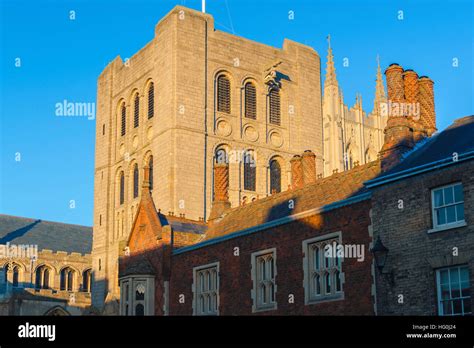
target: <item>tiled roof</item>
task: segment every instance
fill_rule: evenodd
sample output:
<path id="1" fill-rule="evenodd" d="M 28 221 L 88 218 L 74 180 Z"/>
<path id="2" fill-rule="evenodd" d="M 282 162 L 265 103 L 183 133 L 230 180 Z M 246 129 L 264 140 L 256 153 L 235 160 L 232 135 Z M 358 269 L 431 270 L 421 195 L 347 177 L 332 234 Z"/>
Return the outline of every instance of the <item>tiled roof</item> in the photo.
<path id="1" fill-rule="evenodd" d="M 150 262 L 148 255 L 137 253 L 139 254 L 134 254 L 130 257 L 121 258 L 120 262 L 122 263 L 119 272 L 119 277 L 124 277 L 130 275 L 154 275 L 156 271 Z"/>
<path id="2" fill-rule="evenodd" d="M 196 221 L 183 218 L 179 218 L 174 216 L 165 215 L 158 212 L 158 217 L 162 225 L 163 226 L 170 225 L 175 232 L 177 232 L 203 234 L 207 231 L 207 226 L 205 222 Z"/>
<path id="3" fill-rule="evenodd" d="M 226 215 L 212 225 L 208 230 L 206 234 L 206 240 L 217 237 L 248 228 L 274 220 L 315 208 L 321 207 L 341 200 L 361 194 L 368 191 L 362 183 L 377 176 L 380 172 L 380 161 L 378 160 L 367 164 L 358 166 L 351 170 L 334 174 L 326 178 L 318 179 L 315 183 L 307 185 L 299 189 L 282 192 L 230 210 Z M 290 200 L 294 202 L 294 207 L 290 208 Z"/>
<path id="4" fill-rule="evenodd" d="M 75 252 L 83 254 L 87 254 L 91 252 L 92 248 L 92 227 L 53 222 L 32 219 L 0 214 L 0 244 L 4 244 L 8 243 L 13 244 L 38 245 L 38 250 L 49 249 L 53 251 Z"/>
<path id="5" fill-rule="evenodd" d="M 410 169 L 448 158 L 452 158 L 454 153 L 461 154 L 474 151 L 474 116 L 467 116 L 457 120 L 445 130 L 429 139 L 420 147 L 416 147 L 411 151 L 405 155 L 403 161 L 392 169 L 380 176 L 380 178 Z"/>

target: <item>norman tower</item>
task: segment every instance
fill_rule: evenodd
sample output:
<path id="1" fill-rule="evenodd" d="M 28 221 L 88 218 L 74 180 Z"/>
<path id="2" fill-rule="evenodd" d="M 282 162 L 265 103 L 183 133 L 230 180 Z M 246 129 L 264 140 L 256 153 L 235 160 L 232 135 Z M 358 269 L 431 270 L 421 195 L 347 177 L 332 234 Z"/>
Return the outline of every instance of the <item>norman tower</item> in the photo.
<path id="1" fill-rule="evenodd" d="M 223 153 L 229 161 L 229 199 L 232 207 L 287 188 L 291 183 L 291 157 L 311 149 L 316 155 L 317 174 L 323 174 L 323 151 L 321 97 L 320 58 L 312 48 L 285 39 L 281 50 L 223 32 L 214 30 L 213 16 L 177 6 L 156 25 L 154 39 L 126 62 L 117 56 L 104 70 L 98 80 L 95 164 L 93 264 L 94 273 L 93 304 L 100 308 L 107 302 L 118 298 L 118 256 L 130 231 L 139 201 L 144 166 L 150 166 L 153 202 L 163 213 L 195 220 L 208 219 L 210 211 L 213 194 L 213 165 Z"/>

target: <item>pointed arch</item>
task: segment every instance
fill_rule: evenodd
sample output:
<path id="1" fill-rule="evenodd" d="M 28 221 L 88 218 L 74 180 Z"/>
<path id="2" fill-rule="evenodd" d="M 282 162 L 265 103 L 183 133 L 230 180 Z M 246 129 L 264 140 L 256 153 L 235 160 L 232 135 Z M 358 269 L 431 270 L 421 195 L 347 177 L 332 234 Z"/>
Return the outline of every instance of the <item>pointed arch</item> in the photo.
<path id="1" fill-rule="evenodd" d="M 48 310 L 44 313 L 44 316 L 70 316 L 70 313 L 62 307 L 60 306 L 56 306 Z"/>
<path id="2" fill-rule="evenodd" d="M 35 288 L 38 289 L 49 289 L 53 283 L 53 268 L 50 266 L 46 264 L 42 264 L 38 266 L 37 266 L 35 270 Z"/>

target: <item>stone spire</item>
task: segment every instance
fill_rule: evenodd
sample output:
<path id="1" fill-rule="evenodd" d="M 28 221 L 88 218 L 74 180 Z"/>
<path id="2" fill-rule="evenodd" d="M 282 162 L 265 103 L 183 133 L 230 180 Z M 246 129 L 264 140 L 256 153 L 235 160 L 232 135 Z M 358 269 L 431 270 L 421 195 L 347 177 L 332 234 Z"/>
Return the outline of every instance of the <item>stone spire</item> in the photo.
<path id="1" fill-rule="evenodd" d="M 376 86 L 374 104 L 374 111 L 379 114 L 380 114 L 380 105 L 381 103 L 385 103 L 387 102 L 384 85 L 380 66 L 380 62 L 379 55 L 377 55 L 377 67 L 376 82 Z"/>
<path id="2" fill-rule="evenodd" d="M 328 46 L 327 62 L 326 71 L 325 83 L 324 85 L 325 87 L 331 85 L 338 86 L 337 80 L 336 77 L 336 70 L 334 64 L 334 59 L 331 46 L 330 39 L 330 35 L 327 36 Z"/>

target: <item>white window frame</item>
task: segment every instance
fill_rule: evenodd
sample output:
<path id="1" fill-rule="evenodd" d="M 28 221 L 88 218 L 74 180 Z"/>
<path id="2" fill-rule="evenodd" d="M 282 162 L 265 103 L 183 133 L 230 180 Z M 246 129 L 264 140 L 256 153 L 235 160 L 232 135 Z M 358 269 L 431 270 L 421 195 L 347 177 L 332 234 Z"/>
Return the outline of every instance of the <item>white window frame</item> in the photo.
<path id="1" fill-rule="evenodd" d="M 451 286 L 450 269 L 458 268 L 458 276 L 459 274 L 458 282 L 459 286 L 461 285 L 460 272 L 460 268 L 467 268 L 469 277 L 468 279 L 469 289 L 470 287 L 470 273 L 469 266 L 467 264 L 459 265 L 441 268 L 436 270 L 437 297 L 438 315 L 443 316 L 455 316 L 472 315 L 472 307 L 470 312 L 464 313 L 464 299 L 471 300 L 472 294 L 467 297 L 462 296 L 453 298 L 449 297 L 448 301 L 451 301 L 451 305 L 453 300 L 461 300 L 462 310 L 462 314 L 444 314 L 443 309 L 441 291 L 441 279 L 440 272 L 448 270 L 449 284 L 448 282 L 450 295 L 451 297 Z"/>
<path id="2" fill-rule="evenodd" d="M 252 277 L 253 287 L 251 291 L 252 305 L 252 313 L 278 309 L 277 308 L 277 301 L 276 297 L 277 293 L 277 285 L 276 281 L 277 275 L 277 261 L 276 248 L 272 248 L 252 253 L 251 256 L 251 271 Z M 267 255 L 271 255 L 273 264 L 273 279 L 267 279 L 263 280 L 259 278 L 260 272 L 258 265 L 258 259 Z M 260 292 L 259 290 L 261 285 L 265 285 L 265 289 L 269 286 L 273 285 L 273 295 L 274 301 L 264 304 L 260 302 Z M 267 294 L 271 296 L 271 293 Z"/>
<path id="3" fill-rule="evenodd" d="M 219 262 L 216 262 L 208 264 L 199 266 L 193 268 L 193 283 L 192 287 L 193 297 L 193 315 L 208 316 L 219 315 L 219 291 L 220 283 Z M 214 270 L 216 273 L 215 281 L 211 280 L 212 284 L 211 288 L 207 287 L 202 292 L 202 285 L 200 281 L 200 276 L 202 272 L 205 272 L 209 270 L 211 273 L 211 275 Z M 208 297 L 209 302 L 212 298 L 214 294 L 216 299 L 215 305 L 216 305 L 215 310 L 208 311 L 202 311 L 200 305 L 200 297 L 203 296 Z"/>
<path id="4" fill-rule="evenodd" d="M 339 258 L 339 267 L 340 291 L 337 291 L 334 277 L 330 275 L 331 283 L 331 293 L 326 294 L 326 284 L 325 275 L 328 269 L 330 270 L 329 274 L 333 274 L 335 268 L 334 261 L 330 260 L 331 263 L 329 268 L 326 268 L 324 264 L 324 247 L 320 249 L 321 254 L 320 261 L 320 271 L 314 270 L 313 246 L 328 241 L 337 241 L 340 246 L 342 243 L 342 231 L 331 233 L 305 240 L 302 242 L 303 260 L 303 267 L 304 275 L 303 284 L 305 296 L 305 305 L 315 304 L 322 302 L 342 300 L 344 299 L 344 291 L 345 275 L 343 271 L 343 264 L 344 258 Z M 321 283 L 321 293 L 317 294 L 313 293 L 311 282 L 315 273 L 321 273 L 322 278 Z"/>
<path id="5" fill-rule="evenodd" d="M 135 310 L 136 304 L 141 303 L 144 305 L 144 315 L 147 316 L 155 315 L 154 298 L 155 294 L 155 280 L 154 276 L 148 275 L 136 275 L 132 276 L 124 277 L 119 280 L 120 288 L 120 315 L 125 315 L 132 316 L 136 315 Z M 145 295 L 144 300 L 135 301 L 135 289 L 138 284 L 143 284 L 145 288 Z M 128 283 L 128 302 L 124 299 L 126 299 L 125 288 Z M 128 312 L 126 309 L 128 303 Z"/>
<path id="6" fill-rule="evenodd" d="M 455 206 L 461 204 L 463 205 L 463 210 L 465 215 L 465 207 L 464 205 L 465 201 L 456 202 L 454 201 L 450 204 L 445 204 L 436 208 L 435 203 L 435 191 L 443 190 L 448 187 L 452 187 L 460 185 L 463 191 L 463 198 L 464 196 L 464 188 L 461 182 L 457 182 L 437 187 L 431 189 L 431 202 L 432 224 L 433 228 L 428 231 L 430 233 L 458 227 L 466 226 L 465 217 L 464 214 L 464 219 L 449 223 L 439 224 L 437 220 L 437 213 L 436 215 L 437 210 L 451 206 Z M 456 219 L 457 217 L 457 212 L 455 209 Z M 443 192 L 443 201 L 444 199 L 444 190 Z"/>

